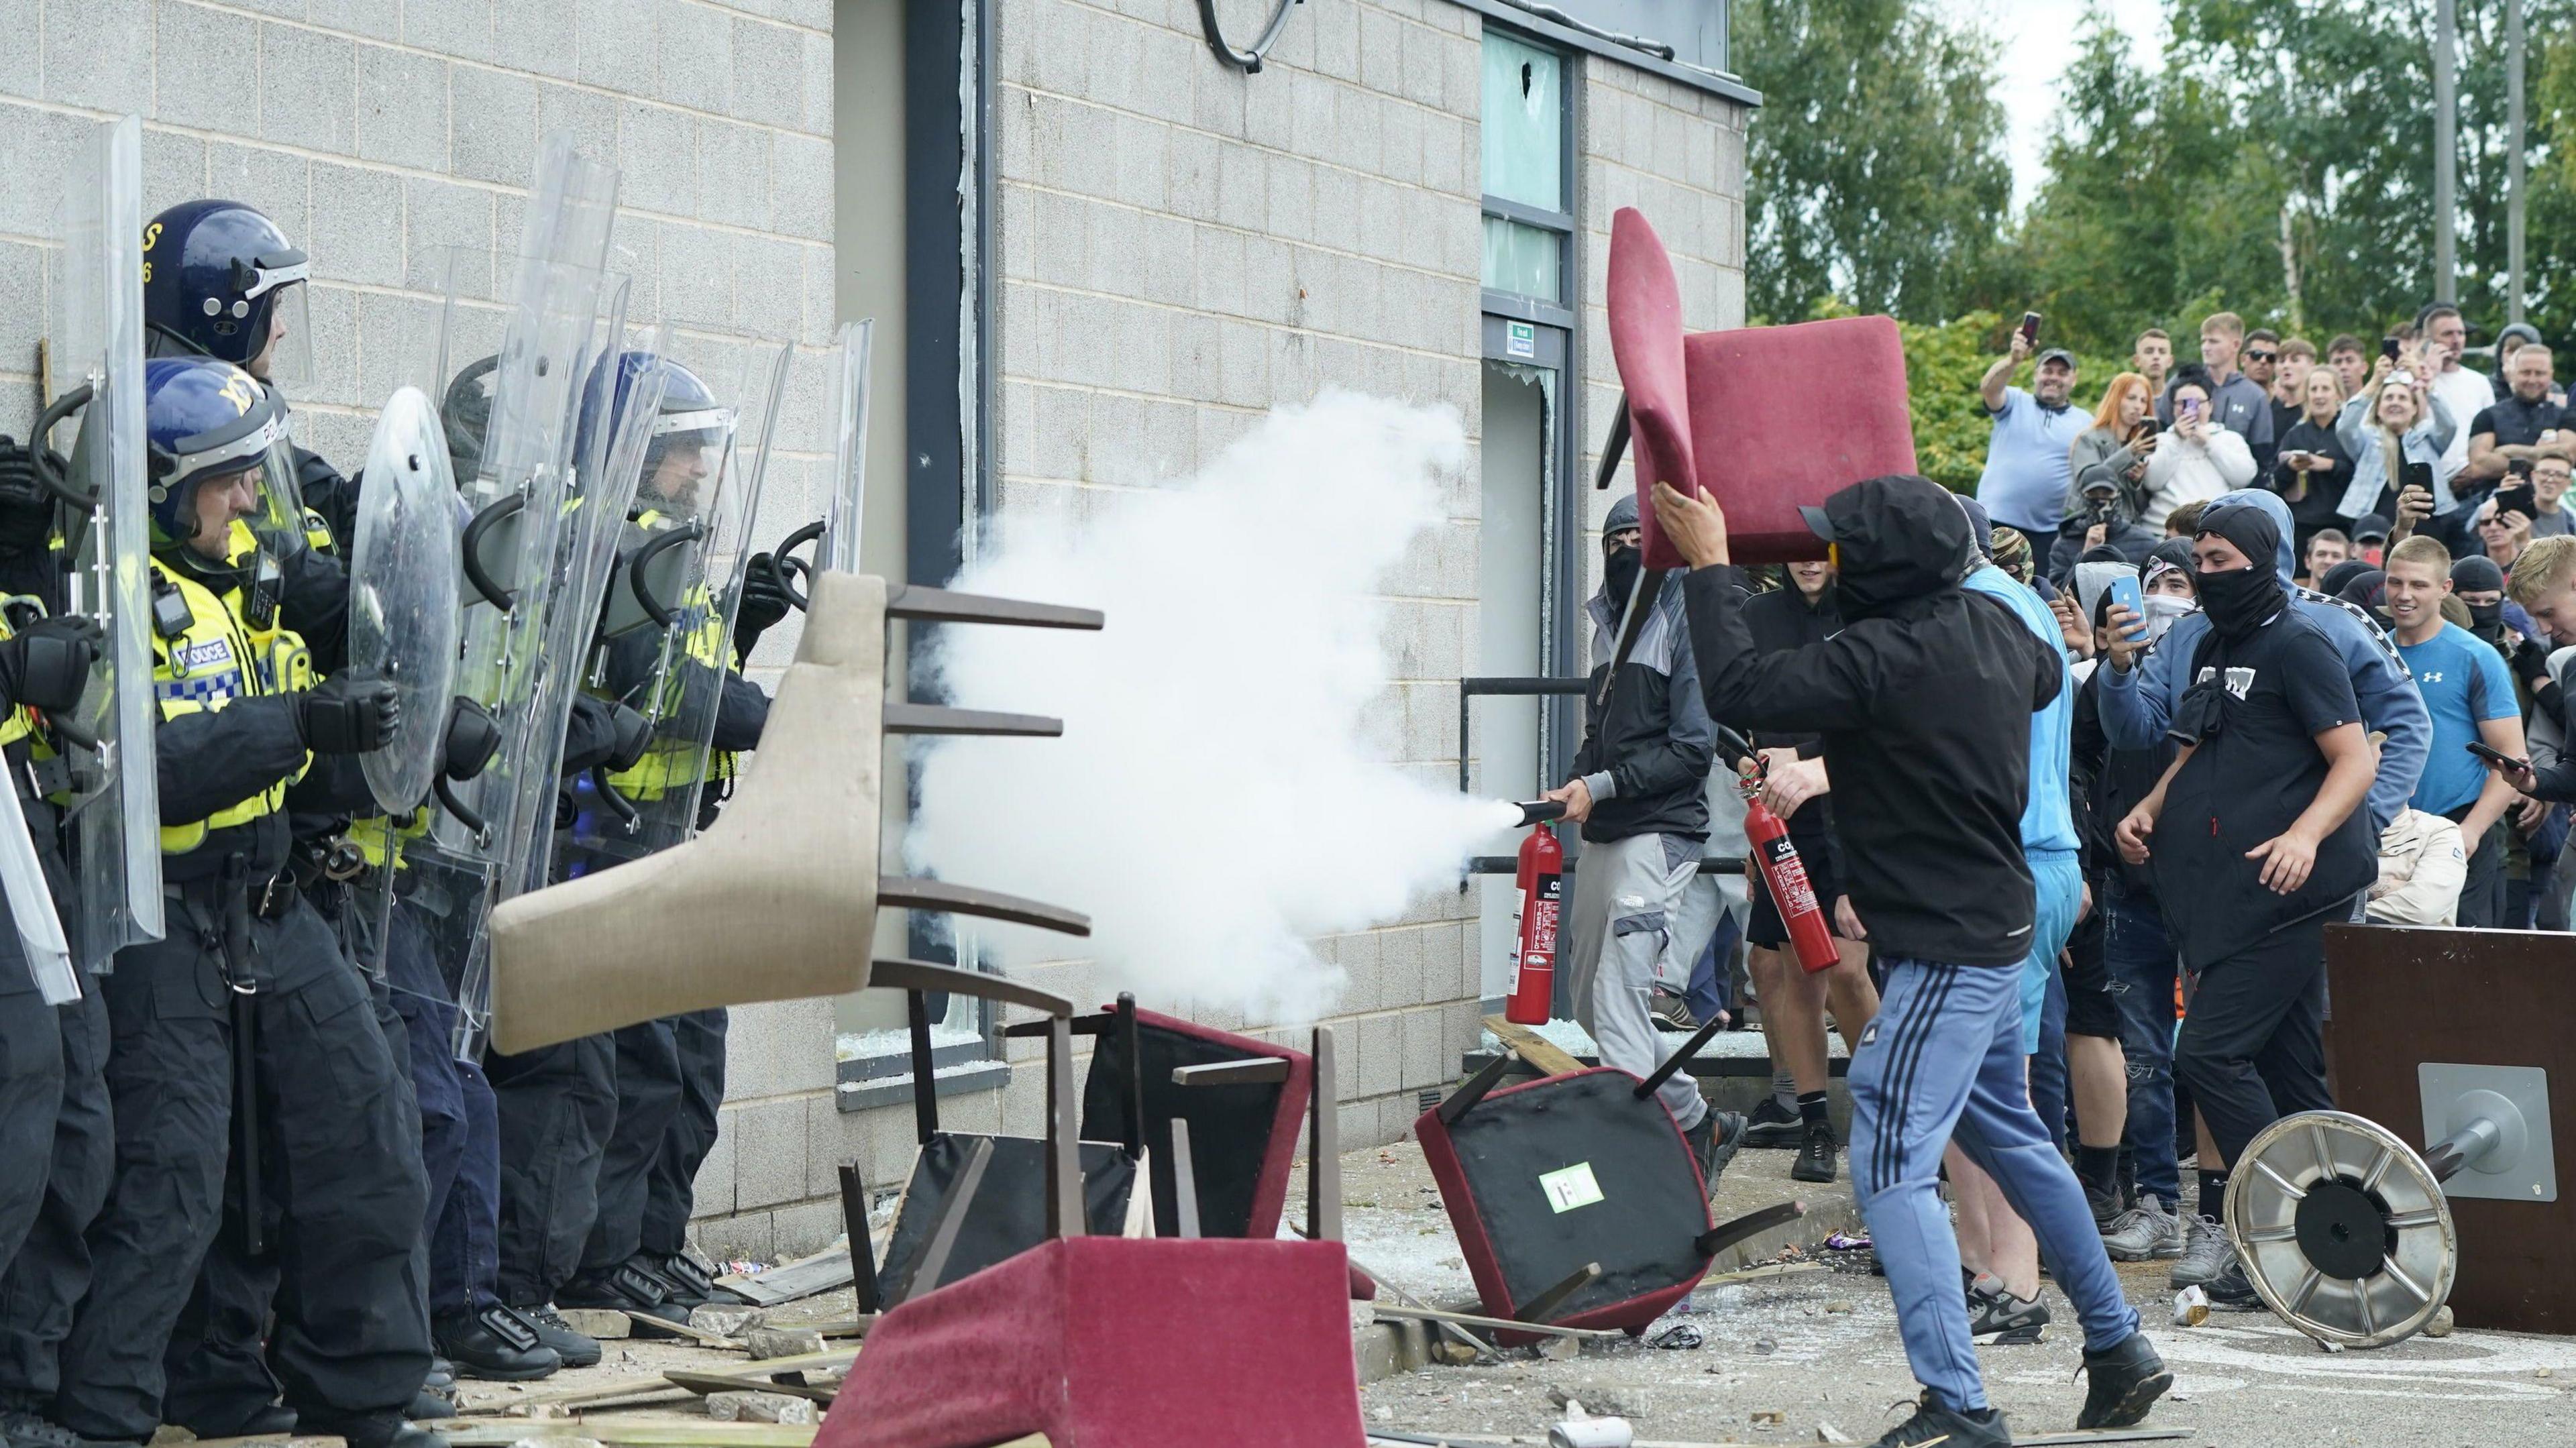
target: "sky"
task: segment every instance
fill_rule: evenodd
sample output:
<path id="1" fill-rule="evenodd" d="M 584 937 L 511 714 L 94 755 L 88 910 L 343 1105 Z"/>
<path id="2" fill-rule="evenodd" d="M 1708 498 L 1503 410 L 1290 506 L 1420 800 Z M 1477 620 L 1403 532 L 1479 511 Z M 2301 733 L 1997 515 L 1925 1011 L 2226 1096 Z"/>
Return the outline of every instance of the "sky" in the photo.
<path id="1" fill-rule="evenodd" d="M 2043 174 L 2043 152 L 2057 103 L 2057 81 L 2077 54 L 2077 29 L 2085 8 L 2081 0 L 1939 0 L 1940 7 L 1954 19 L 2000 39 L 1998 97 L 2006 111 L 2016 210 L 2028 205 Z M 2115 20 L 2132 39 L 2134 58 L 2146 69 L 2159 69 L 2163 36 L 2162 0 L 2103 0 Z"/>

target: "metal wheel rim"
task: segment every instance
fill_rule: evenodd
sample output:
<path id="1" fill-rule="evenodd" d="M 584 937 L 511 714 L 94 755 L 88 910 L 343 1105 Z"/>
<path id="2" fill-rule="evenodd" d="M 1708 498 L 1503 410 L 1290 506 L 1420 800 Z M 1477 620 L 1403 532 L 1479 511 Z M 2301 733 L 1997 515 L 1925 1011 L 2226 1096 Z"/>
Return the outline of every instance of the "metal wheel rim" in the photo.
<path id="1" fill-rule="evenodd" d="M 2280 1119 L 2257 1135 L 2233 1167 L 2225 1204 L 2226 1226 L 2253 1288 L 2276 1315 L 2316 1341 L 2352 1348 L 2376 1348 L 2400 1342 L 2420 1331 L 2447 1299 L 2457 1267 L 2457 1233 L 2440 1185 L 2413 1147 L 2375 1122 L 2343 1112 L 2308 1112 Z M 2395 1242 L 2376 1269 L 2361 1279 L 2329 1276 L 2311 1263 L 2298 1238 L 2298 1209 L 2310 1191 L 2331 1177 L 2363 1191 L 2386 1210 L 2385 1225 Z"/>

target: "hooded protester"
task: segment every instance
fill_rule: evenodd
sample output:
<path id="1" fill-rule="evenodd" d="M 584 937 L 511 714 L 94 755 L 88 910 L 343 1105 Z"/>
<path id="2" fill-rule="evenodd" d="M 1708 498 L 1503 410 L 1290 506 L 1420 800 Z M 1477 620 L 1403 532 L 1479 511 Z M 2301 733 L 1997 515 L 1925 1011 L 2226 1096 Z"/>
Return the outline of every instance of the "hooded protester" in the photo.
<path id="1" fill-rule="evenodd" d="M 2334 565 L 2316 581 L 2315 590 L 2329 597 L 2341 597 L 2352 580 L 2377 571 L 2376 566 L 2365 560 L 2356 558 Z"/>
<path id="2" fill-rule="evenodd" d="M 1898 1307 L 1909 1363 L 1925 1389 L 1913 1416 L 1880 1442 L 1982 1448 L 2012 1441 L 2002 1417 L 1988 1404 L 1968 1330 L 1956 1238 L 1936 1187 L 1943 1145 L 1954 1140 L 2021 1204 L 2084 1328 L 2090 1386 L 2079 1427 L 2132 1426 L 2173 1381 L 2122 1296 L 2078 1185 L 2028 1099 L 2018 979 L 2036 923 L 2034 880 L 2023 847 L 2022 815 L 2033 785 L 2026 740 L 2034 712 L 2056 701 L 2065 681 L 2064 657 L 2015 616 L 1961 587 L 1976 559 L 1968 517 L 1948 492 L 1923 477 L 1887 476 L 1851 485 L 1805 513 L 1838 558 L 1845 629 L 1819 646 L 1764 655 L 1752 645 L 1720 507 L 1659 483 L 1655 501 L 1663 531 L 1693 566 L 1684 583 L 1693 646 L 1711 714 L 1763 728 L 1818 731 L 1831 774 L 1868 783 L 1843 797 L 1837 817 L 1854 917 L 1886 965 L 1887 995 L 1852 1062 L 1852 1180 Z"/>
<path id="3" fill-rule="evenodd" d="M 2194 568 L 2189 539 L 2176 538 L 2160 541 L 2141 570 L 2146 631 L 2145 640 L 2150 647 L 2163 638 L 2174 622 L 2197 608 Z M 2107 633 L 2101 649 L 2107 653 Z"/>
<path id="4" fill-rule="evenodd" d="M 2362 607 L 2291 585 L 2294 571 L 2288 507 L 2269 490 L 2245 489 L 2223 495 L 2210 506 L 2249 502 L 2264 511 L 2280 532 L 2276 572 L 2297 610 L 2319 625 L 2342 658 L 2368 728 L 2387 734 L 2369 801 L 2373 829 L 2394 818 L 2413 793 L 2431 745 L 2431 719 L 2411 674 L 2377 621 Z M 2149 748 L 2164 734 L 2189 683 L 2186 669 L 2210 623 L 2206 612 L 2181 616 L 2156 649 L 2139 659 L 2140 640 L 2112 640 L 2101 701 L 2103 725 L 2115 747 L 2132 749 Z"/>
<path id="5" fill-rule="evenodd" d="M 2469 632 L 2511 658 L 2513 653 L 2513 641 L 2507 639 L 2504 602 L 2506 572 L 2491 558 L 2472 555 L 2455 560 L 2450 571 L 2452 595 L 2460 601 L 2470 616 Z"/>
<path id="6" fill-rule="evenodd" d="M 2201 1162 L 2204 1212 L 2252 1138 L 2284 1113 L 2331 1107 L 2323 1056 L 2324 925 L 2350 917 L 2353 900 L 2376 879 L 2376 827 L 2357 808 L 2371 785 L 2373 762 L 2347 668 L 2320 626 L 2295 604 L 2273 561 L 2286 540 L 2273 510 L 2236 500 L 2205 511 L 2194 543 L 2205 626 L 2189 643 L 2188 687 L 2175 706 L 2169 732 L 2181 749 L 2156 789 L 2118 825 L 2119 848 L 2128 864 L 2149 864 L 2181 962 L 2199 983 L 2175 1046 L 2175 1065 L 2216 1142 L 2217 1160 Z M 2254 1311 L 2262 1305 L 2230 1246 L 2206 1286 L 2214 1305 Z M 2178 627 L 2159 653 L 2183 638 Z"/>
<path id="7" fill-rule="evenodd" d="M 1656 969 L 1667 943 L 1670 916 L 1696 871 L 1708 831 L 1706 784 L 1714 753 L 1714 731 L 1702 701 L 1678 575 L 1666 574 L 1652 600 L 1636 599 L 1642 571 L 1639 513 L 1633 496 L 1616 501 L 1602 526 L 1603 585 L 1585 605 L 1595 631 L 1583 743 L 1573 758 L 1573 777 L 1543 797 L 1567 803 L 1566 819 L 1582 826 L 1583 866 L 1577 873 L 1560 956 L 1577 1018 L 1598 1044 L 1602 1062 L 1643 1078 L 1660 1065 L 1664 1054 L 1651 1011 Z M 1698 1156 L 1709 1191 L 1743 1140 L 1744 1117 L 1710 1109 L 1688 1072 L 1675 1072 L 1662 1085 L 1660 1095 Z M 1652 610 L 1615 680 L 1610 677 L 1625 611 L 1634 606 Z"/>

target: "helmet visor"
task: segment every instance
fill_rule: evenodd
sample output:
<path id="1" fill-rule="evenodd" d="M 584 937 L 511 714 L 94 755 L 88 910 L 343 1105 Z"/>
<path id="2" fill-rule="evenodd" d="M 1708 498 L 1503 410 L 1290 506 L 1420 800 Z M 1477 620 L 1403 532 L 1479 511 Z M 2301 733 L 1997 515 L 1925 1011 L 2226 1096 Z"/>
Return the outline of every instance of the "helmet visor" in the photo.
<path id="1" fill-rule="evenodd" d="M 264 342 L 254 343 L 246 370 L 289 396 L 305 394 L 313 382 L 309 287 L 301 278 L 307 267 L 300 261 L 283 271 L 293 274 L 290 280 L 272 282 L 281 272 L 263 268 L 258 271 L 259 284 L 270 287 L 252 299 L 253 316 L 262 317 L 269 333 Z"/>
<path id="2" fill-rule="evenodd" d="M 663 414 L 655 419 L 634 506 L 684 518 L 697 517 L 711 504 L 727 463 L 735 418 L 733 408 L 715 407 Z"/>
<path id="3" fill-rule="evenodd" d="M 185 478 L 186 499 L 175 512 L 172 542 L 186 546 L 212 565 L 236 562 L 248 546 L 281 559 L 304 549 L 307 541 L 292 455 L 281 429 L 273 438 L 255 434 L 242 444 L 185 455 L 176 475 Z"/>

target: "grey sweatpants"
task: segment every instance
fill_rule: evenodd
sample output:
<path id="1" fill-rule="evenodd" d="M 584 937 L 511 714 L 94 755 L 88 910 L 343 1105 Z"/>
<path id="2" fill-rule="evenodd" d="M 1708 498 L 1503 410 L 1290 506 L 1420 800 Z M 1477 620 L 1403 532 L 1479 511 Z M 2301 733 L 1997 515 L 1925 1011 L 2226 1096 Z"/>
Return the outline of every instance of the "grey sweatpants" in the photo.
<path id="1" fill-rule="evenodd" d="M 1683 890 L 1696 873 L 1699 843 L 1673 835 L 1646 834 L 1606 843 L 1584 842 L 1575 876 L 1573 903 L 1561 949 L 1576 1018 L 1596 1042 L 1602 1062 L 1643 1078 L 1661 1063 L 1666 1051 L 1650 1013 L 1650 993 Z M 1686 1130 L 1697 1124 L 1707 1109 L 1694 1078 L 1683 1070 L 1666 1079 L 1659 1094 L 1678 1125 Z"/>

